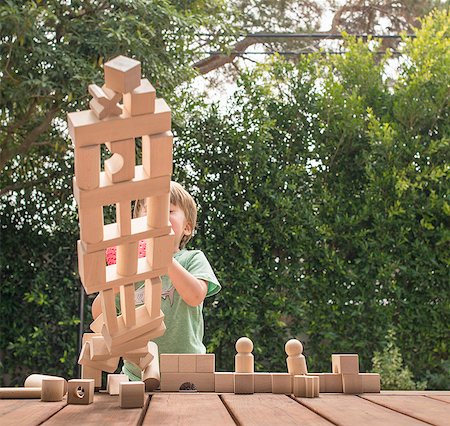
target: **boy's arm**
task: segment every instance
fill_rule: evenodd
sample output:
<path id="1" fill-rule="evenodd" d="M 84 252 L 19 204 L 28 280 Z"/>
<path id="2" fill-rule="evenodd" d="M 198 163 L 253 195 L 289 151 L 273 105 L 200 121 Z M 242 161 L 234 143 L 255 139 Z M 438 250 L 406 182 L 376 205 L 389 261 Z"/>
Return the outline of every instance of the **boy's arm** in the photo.
<path id="1" fill-rule="evenodd" d="M 208 285 L 206 281 L 196 278 L 174 259 L 173 259 L 171 264 L 169 265 L 168 272 L 169 277 L 177 291 L 184 301 L 189 305 L 194 307 L 200 305 L 205 298 L 208 290 Z"/>

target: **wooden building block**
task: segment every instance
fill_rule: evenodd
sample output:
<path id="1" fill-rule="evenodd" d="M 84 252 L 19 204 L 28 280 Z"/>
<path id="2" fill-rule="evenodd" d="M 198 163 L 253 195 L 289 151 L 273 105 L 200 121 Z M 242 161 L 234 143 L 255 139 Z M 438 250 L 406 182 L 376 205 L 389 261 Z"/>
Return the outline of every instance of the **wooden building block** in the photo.
<path id="1" fill-rule="evenodd" d="M 178 372 L 183 373 L 192 373 L 196 372 L 197 361 L 196 359 L 197 355 L 195 354 L 179 354 L 178 357 Z"/>
<path id="2" fill-rule="evenodd" d="M 320 389 L 320 393 L 343 393 L 342 382 L 342 375 L 337 373 L 308 373 L 308 375 L 315 376 L 319 377 Z"/>
<path id="3" fill-rule="evenodd" d="M 301 375 L 294 375 L 293 380 L 293 394 L 298 397 L 302 397 L 313 398 L 319 396 L 319 376 Z"/>
<path id="4" fill-rule="evenodd" d="M 140 381 L 134 381 L 132 382 L 123 382 L 119 383 L 119 402 L 121 408 L 140 408 L 144 406 L 145 394 L 145 386 L 144 382 Z"/>
<path id="5" fill-rule="evenodd" d="M 288 373 L 271 373 L 272 379 L 272 392 L 275 394 L 288 394 L 286 395 L 292 394 L 292 388 L 293 376 Z"/>
<path id="6" fill-rule="evenodd" d="M 160 369 L 161 373 L 178 373 L 179 371 L 179 355 L 177 354 L 160 354 Z"/>
<path id="7" fill-rule="evenodd" d="M 154 357 L 152 353 L 153 352 L 147 351 L 147 355 L 146 353 L 145 355 L 140 357 L 138 364 L 138 365 L 141 369 L 142 370 L 146 369 L 148 365 L 152 362 Z M 159 363 L 158 364 L 159 366 Z"/>
<path id="8" fill-rule="evenodd" d="M 113 349 L 111 350 L 111 354 L 114 356 L 121 356 L 126 353 L 130 350 L 130 344 L 132 344 L 133 348 L 136 348 L 146 344 L 149 340 L 146 335 L 145 335 L 133 339 L 132 342 L 125 342 L 124 344 L 120 345 L 115 345 Z"/>
<path id="9" fill-rule="evenodd" d="M 116 223 L 119 228 L 120 232 L 120 236 L 129 236 L 132 232 L 132 224 L 131 205 L 131 201 L 123 201 L 116 204 Z"/>
<path id="10" fill-rule="evenodd" d="M 254 373 L 234 373 L 234 390 L 235 394 L 253 394 L 255 390 L 254 381 Z"/>
<path id="11" fill-rule="evenodd" d="M 111 182 L 116 183 L 130 180 L 134 178 L 136 161 L 135 156 L 135 138 L 129 138 L 124 140 L 114 140 L 116 141 L 106 143 L 108 150 L 114 155 L 104 162 L 105 172 Z"/>
<path id="12" fill-rule="evenodd" d="M 196 372 L 215 372 L 215 354 L 197 354 L 196 357 Z"/>
<path id="13" fill-rule="evenodd" d="M 83 365 L 81 365 L 81 378 L 84 379 L 90 379 L 94 380 L 94 385 L 95 389 L 100 389 L 102 386 L 102 370 L 96 369 L 89 366 Z"/>
<path id="14" fill-rule="evenodd" d="M 107 392 L 111 395 L 119 395 L 119 384 L 122 382 L 127 382 L 129 381 L 129 377 L 125 374 L 108 374 L 107 379 Z"/>
<path id="15" fill-rule="evenodd" d="M 130 92 L 124 94 L 123 99 L 123 103 L 124 109 L 129 115 L 134 116 L 144 114 L 153 113 L 155 109 L 156 92 L 154 88 L 148 80 L 149 79 L 141 79 L 139 86 Z"/>
<path id="16" fill-rule="evenodd" d="M 65 380 L 62 378 L 53 377 L 55 378 L 43 378 L 42 382 L 41 401 L 48 402 L 56 402 L 62 400 L 65 392 L 64 393 Z"/>
<path id="17" fill-rule="evenodd" d="M 85 342 L 80 353 L 78 362 L 80 365 L 90 367 L 97 370 L 104 371 L 111 373 L 115 372 L 118 366 L 119 361 L 119 357 L 111 357 L 107 360 L 93 361 L 90 356 L 90 342 Z"/>
<path id="18" fill-rule="evenodd" d="M 255 372 L 254 375 L 254 389 L 255 393 L 272 393 L 272 377 L 271 373 L 263 372 Z"/>
<path id="19" fill-rule="evenodd" d="M 49 375 L 37 374 L 31 374 L 25 379 L 24 383 L 24 387 L 31 387 L 42 388 L 42 381 L 45 379 L 54 379 L 54 378 L 58 379 L 62 379 L 61 377 Z M 64 396 L 67 392 L 68 386 L 67 382 L 64 378 Z"/>
<path id="20" fill-rule="evenodd" d="M 132 242 L 119 245 L 116 252 L 117 259 L 116 263 L 117 267 L 117 274 L 124 276 L 131 276 L 137 274 L 138 260 L 138 249 L 139 241 L 134 241 L 136 242 Z"/>
<path id="21" fill-rule="evenodd" d="M 149 313 L 150 317 L 155 317 L 153 316 L 159 315 L 161 308 L 161 303 L 162 283 L 160 277 L 156 277 L 154 278 L 145 280 L 145 284 L 144 303 Z"/>
<path id="22" fill-rule="evenodd" d="M 215 392 L 218 393 L 234 393 L 234 373 L 230 372 L 215 372 L 214 374 L 215 386 Z"/>
<path id="23" fill-rule="evenodd" d="M 68 381 L 68 392 L 67 403 L 69 404 L 86 405 L 91 404 L 94 400 L 94 380 L 90 379 L 73 379 Z"/>
<path id="24" fill-rule="evenodd" d="M 108 289 L 100 291 L 101 299 L 101 303 L 103 318 L 105 324 L 110 335 L 115 334 L 118 330 L 118 324 L 116 308 L 115 301 L 115 294 L 112 289 Z"/>
<path id="25" fill-rule="evenodd" d="M 94 361 L 102 361 L 111 358 L 111 355 L 105 342 L 103 336 L 99 335 L 97 336 L 93 336 L 90 340 L 90 359 Z"/>
<path id="26" fill-rule="evenodd" d="M 147 241 L 146 257 L 148 262 L 150 266 L 153 270 L 158 269 L 164 268 L 168 266 L 172 260 L 172 256 L 174 251 L 175 235 L 173 231 L 168 235 L 152 238 Z"/>
<path id="27" fill-rule="evenodd" d="M 168 175 L 172 175 L 173 147 L 173 135 L 169 128 L 165 132 L 158 134 L 148 134 L 142 136 L 142 163 L 145 170 L 149 177 L 155 177 Z"/>
<path id="28" fill-rule="evenodd" d="M 214 392 L 215 384 L 214 373 L 179 373 L 161 372 L 161 391 L 166 392 L 176 392 L 180 390 L 180 388 L 187 388 L 187 390 L 195 389 L 200 392 Z"/>
<path id="29" fill-rule="evenodd" d="M 130 92 L 140 85 L 141 75 L 141 62 L 121 55 L 112 59 L 104 64 L 104 68 L 105 86 L 113 90 L 124 94 Z"/>
<path id="30" fill-rule="evenodd" d="M 332 373 L 349 374 L 357 374 L 359 371 L 358 354 L 332 354 Z"/>
<path id="31" fill-rule="evenodd" d="M 362 389 L 363 393 L 380 393 L 381 389 L 380 379 L 380 375 L 377 373 L 358 373 L 361 377 L 362 381 Z"/>
<path id="32" fill-rule="evenodd" d="M 252 353 L 253 347 L 253 342 L 249 338 L 245 337 L 240 337 L 236 342 L 235 346 L 237 354 L 235 356 L 235 372 L 240 373 L 254 373 L 254 357 Z"/>
<path id="33" fill-rule="evenodd" d="M 125 326 L 130 328 L 136 324 L 135 299 L 135 289 L 134 284 L 129 284 L 120 287 L 120 300 L 121 310 Z"/>
<path id="34" fill-rule="evenodd" d="M 0 387 L 0 399 L 37 399 L 41 398 L 42 388 L 40 387 Z"/>
<path id="35" fill-rule="evenodd" d="M 130 117 L 123 115 L 115 117 L 110 117 L 104 120 L 99 120 L 93 111 L 88 110 L 70 113 L 67 116 L 69 134 L 76 148 L 84 146 L 95 145 L 99 145 L 110 141 L 121 140 L 147 135 L 154 135 L 170 131 L 171 125 L 171 111 L 164 99 L 156 99 L 155 106 L 155 112 L 152 114 L 146 114 Z"/>
<path id="36" fill-rule="evenodd" d="M 359 373 L 357 374 L 342 374 L 343 393 L 348 394 L 358 394 L 363 393 L 363 386 L 362 377 Z"/>
<path id="37" fill-rule="evenodd" d="M 153 342 L 148 342 L 148 349 L 153 358 L 149 365 L 145 369 L 142 374 L 142 378 L 145 384 L 146 391 L 153 391 L 157 389 L 160 385 L 160 370 L 159 363 L 158 348 L 157 344 Z"/>
<path id="38" fill-rule="evenodd" d="M 100 252 L 86 253 L 83 248 L 79 239 L 77 244 L 78 256 L 78 268 L 80 279 L 88 294 L 89 283 L 97 283 L 103 286 L 106 282 L 106 276 L 105 255 L 103 251 Z"/>
<path id="39" fill-rule="evenodd" d="M 87 208 L 94 208 L 114 204 L 132 199 L 138 199 L 160 195 L 167 193 L 170 187 L 170 176 L 163 176 L 151 179 L 146 174 L 141 166 L 135 166 L 135 178 L 129 181 L 113 184 L 105 174 L 105 172 L 100 172 L 100 183 L 97 189 L 87 191 L 79 189 L 75 178 L 73 183 L 74 187 L 74 196 L 80 210 Z"/>
<path id="40" fill-rule="evenodd" d="M 103 119 L 109 116 L 116 116 L 121 114 L 122 110 L 117 104 L 120 100 L 123 95 L 107 88 L 101 88 L 94 84 L 88 85 L 88 90 L 93 98 L 90 102 L 90 106 L 91 110 L 95 113 L 98 119 Z"/>
<path id="41" fill-rule="evenodd" d="M 168 192 L 159 196 L 149 197 L 146 200 L 147 222 L 149 227 L 156 228 L 164 228 L 170 224 L 169 218 L 170 214 L 170 193 Z"/>
<path id="42" fill-rule="evenodd" d="M 99 185 L 100 163 L 100 145 L 93 145 L 79 148 L 75 148 L 74 152 L 75 156 L 75 174 L 77 181 L 79 187 L 84 190 L 89 190 L 97 188 Z"/>
<path id="43" fill-rule="evenodd" d="M 171 228 L 169 224 L 162 228 L 156 229 L 147 225 L 147 217 L 140 217 L 138 218 L 131 219 L 131 234 L 127 235 L 121 236 L 120 231 L 120 224 L 116 223 L 107 224 L 103 226 L 103 234 L 104 236 L 102 240 L 96 243 L 86 243 L 82 241 L 81 242 L 86 253 L 89 253 L 104 250 L 109 247 L 114 247 L 118 245 L 133 241 L 139 241 L 168 234 Z"/>
<path id="44" fill-rule="evenodd" d="M 103 238 L 103 229 L 104 225 L 103 212 L 102 206 L 92 207 L 86 206 L 82 208 L 80 206 L 78 210 L 80 229 L 80 237 L 81 241 L 88 244 L 93 243 L 91 244 L 99 243 Z"/>

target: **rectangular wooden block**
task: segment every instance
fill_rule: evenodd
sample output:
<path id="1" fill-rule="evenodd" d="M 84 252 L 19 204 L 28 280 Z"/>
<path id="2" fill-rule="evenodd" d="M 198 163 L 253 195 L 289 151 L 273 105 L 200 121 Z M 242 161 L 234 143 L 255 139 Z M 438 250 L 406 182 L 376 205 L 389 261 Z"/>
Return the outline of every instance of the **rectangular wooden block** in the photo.
<path id="1" fill-rule="evenodd" d="M 215 354 L 197 354 L 196 357 L 196 371 L 199 372 L 215 372 Z"/>
<path id="2" fill-rule="evenodd" d="M 286 395 L 292 394 L 292 386 L 293 388 L 292 380 L 293 376 L 288 373 L 271 373 L 272 377 L 272 392 L 276 394 L 288 394 Z"/>
<path id="3" fill-rule="evenodd" d="M 141 79 L 140 85 L 130 92 L 124 94 L 123 99 L 123 105 L 125 110 L 132 116 L 144 114 L 153 113 L 155 109 L 156 92 L 154 88 L 148 80 L 149 79 Z"/>
<path id="4" fill-rule="evenodd" d="M 106 144 L 109 150 L 113 155 L 104 162 L 105 173 L 111 182 L 115 183 L 128 181 L 134 178 L 136 161 L 135 156 L 135 139 L 133 138 L 123 140 L 110 142 Z"/>
<path id="5" fill-rule="evenodd" d="M 73 183 L 74 193 L 74 197 L 78 205 L 79 209 L 101 207 L 108 205 L 116 204 L 120 202 L 156 196 L 164 194 L 168 192 L 170 187 L 170 176 L 162 176 L 155 178 L 149 178 L 146 174 L 141 166 L 135 166 L 135 176 L 132 180 L 113 184 L 103 172 L 100 173 L 100 183 L 98 188 L 88 191 L 80 189 L 75 177 Z"/>
<path id="6" fill-rule="evenodd" d="M 175 235 L 173 231 L 168 235 L 152 238 L 148 240 L 147 239 L 146 257 L 149 264 L 152 269 L 159 269 L 168 267 L 168 266 L 172 260 L 172 256 L 174 252 Z"/>
<path id="7" fill-rule="evenodd" d="M 103 318 L 109 334 L 111 335 L 118 332 L 118 323 L 117 312 L 115 302 L 115 294 L 112 289 L 109 289 L 100 291 L 101 299 L 101 303 Z"/>
<path id="8" fill-rule="evenodd" d="M 160 277 L 154 277 L 156 278 L 149 279 L 145 281 L 145 285 L 144 302 L 147 309 L 151 317 L 155 316 L 160 313 L 161 307 L 161 303 L 162 283 Z"/>
<path id="9" fill-rule="evenodd" d="M 99 186 L 100 164 L 100 145 L 94 145 L 74 149 L 75 159 L 75 174 L 79 187 L 84 190 L 89 190 L 97 188 Z"/>
<path id="10" fill-rule="evenodd" d="M 111 395 L 119 395 L 119 384 L 122 382 L 127 382 L 129 381 L 129 377 L 125 374 L 108 374 L 107 379 L 107 392 Z"/>
<path id="11" fill-rule="evenodd" d="M 381 389 L 380 379 L 380 375 L 377 373 L 358 373 L 361 377 L 362 381 L 362 389 L 363 393 L 380 393 Z"/>
<path id="12" fill-rule="evenodd" d="M 272 377 L 271 373 L 263 372 L 255 372 L 254 375 L 254 389 L 255 393 L 272 393 Z"/>
<path id="13" fill-rule="evenodd" d="M 135 288 L 134 284 L 128 284 L 120 287 L 120 300 L 121 310 L 125 326 L 128 327 L 133 327 L 136 323 L 135 300 Z"/>
<path id="14" fill-rule="evenodd" d="M 122 140 L 147 135 L 154 135 L 170 131 L 171 125 L 171 111 L 164 99 L 156 99 L 155 104 L 155 112 L 151 114 L 146 114 L 130 117 L 125 114 L 118 116 L 105 118 L 104 120 L 99 120 L 93 111 L 89 110 L 69 113 L 67 117 L 70 136 L 76 148 L 91 145 L 97 145 L 116 140 Z"/>
<path id="15" fill-rule="evenodd" d="M 153 178 L 158 176 L 171 175 L 172 171 L 173 153 L 172 155 L 173 145 L 173 135 L 169 128 L 166 132 L 155 135 L 142 135 L 142 164 L 148 176 Z"/>
<path id="16" fill-rule="evenodd" d="M 117 92 L 124 93 L 128 93 L 140 85 L 141 75 L 141 64 L 139 61 L 120 55 L 103 64 L 104 66 L 105 86 Z"/>
<path id="17" fill-rule="evenodd" d="M 342 382 L 342 375 L 337 373 L 308 373 L 308 375 L 315 376 L 319 377 L 320 389 L 320 393 L 343 393 Z"/>
<path id="18" fill-rule="evenodd" d="M 234 390 L 235 394 L 253 394 L 255 390 L 254 381 L 254 373 L 234 373 Z"/>
<path id="19" fill-rule="evenodd" d="M 293 379 L 293 392 L 295 396 L 300 397 L 313 398 L 319 396 L 319 376 L 299 375 L 295 375 Z"/>
<path id="20" fill-rule="evenodd" d="M 119 361 L 119 357 L 112 357 L 108 358 L 110 359 L 93 361 L 90 356 L 90 342 L 86 342 L 83 346 L 79 358 L 78 363 L 83 366 L 89 367 L 97 370 L 104 371 L 111 373 L 115 372 L 118 366 Z"/>
<path id="21" fill-rule="evenodd" d="M 78 211 L 80 230 L 80 237 L 81 241 L 87 244 L 94 244 L 98 243 L 103 240 L 104 234 L 103 236 L 104 225 L 103 210 L 101 206 L 93 207 L 89 207 L 79 208 Z"/>
<path id="22" fill-rule="evenodd" d="M 104 250 L 109 247 L 114 247 L 128 242 L 144 240 L 149 238 L 156 237 L 168 234 L 172 228 L 168 225 L 162 228 L 154 228 L 147 225 L 147 217 L 140 217 L 138 218 L 131 219 L 131 231 L 130 235 L 121 235 L 120 230 L 120 225 L 117 223 L 108 224 L 103 226 L 102 239 L 95 243 L 87 243 L 82 240 L 80 241 L 86 253 L 89 253 Z"/>
<path id="23" fill-rule="evenodd" d="M 73 379 L 68 381 L 68 389 L 67 402 L 68 404 L 85 405 L 91 404 L 94 400 L 94 391 L 95 381 L 92 379 Z"/>
<path id="24" fill-rule="evenodd" d="M 161 373 L 178 373 L 179 371 L 179 355 L 177 354 L 160 354 L 160 369 Z"/>
<path id="25" fill-rule="evenodd" d="M 230 372 L 216 372 L 214 373 L 215 385 L 215 392 L 218 393 L 234 393 L 234 373 Z"/>
<path id="26" fill-rule="evenodd" d="M 116 223 L 119 228 L 121 236 L 127 236 L 131 234 L 131 225 L 132 221 L 131 208 L 131 201 L 123 201 L 116 204 Z"/>
<path id="27" fill-rule="evenodd" d="M 332 354 L 332 373 L 349 374 L 357 374 L 359 371 L 358 354 Z"/>
<path id="28" fill-rule="evenodd" d="M 119 404 L 121 408 L 140 408 L 144 406 L 145 394 L 145 386 L 144 382 L 140 381 L 135 381 L 131 382 L 119 382 Z"/>
<path id="29" fill-rule="evenodd" d="M 342 374 L 343 392 L 343 393 L 348 394 L 358 394 L 363 393 L 362 381 L 362 377 L 359 373 L 357 374 Z"/>
<path id="30" fill-rule="evenodd" d="M 102 386 L 102 370 L 95 369 L 91 367 L 85 365 L 81 365 L 81 378 L 84 379 L 90 379 L 94 380 L 94 387 L 99 390 Z"/>
<path id="31" fill-rule="evenodd" d="M 86 289 L 92 284 L 98 284 L 102 286 L 106 284 L 106 276 L 105 255 L 104 251 L 89 253 L 85 252 L 79 239 L 77 244 L 78 256 L 78 268 L 80 279 Z"/>
<path id="32" fill-rule="evenodd" d="M 174 373 L 166 372 L 161 374 L 161 392 L 175 392 L 179 391 L 181 386 L 185 383 L 190 383 L 194 385 L 197 391 L 202 392 L 214 392 L 215 386 L 214 373 Z"/>
<path id="33" fill-rule="evenodd" d="M 198 356 L 195 354 L 179 354 L 178 359 L 179 366 L 178 367 L 178 372 L 183 373 L 192 373 L 196 372 L 196 368 L 197 362 L 196 357 Z"/>

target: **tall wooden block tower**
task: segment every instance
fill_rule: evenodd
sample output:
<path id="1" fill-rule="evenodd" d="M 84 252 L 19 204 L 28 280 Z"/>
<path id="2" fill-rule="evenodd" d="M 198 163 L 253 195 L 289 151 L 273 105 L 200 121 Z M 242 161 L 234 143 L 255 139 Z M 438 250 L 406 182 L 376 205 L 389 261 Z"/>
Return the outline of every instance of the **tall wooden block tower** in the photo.
<path id="1" fill-rule="evenodd" d="M 164 99 L 157 99 L 154 88 L 147 79 L 141 79 L 141 62 L 120 55 L 104 64 L 105 84 L 101 87 L 91 84 L 88 89 L 92 97 L 89 110 L 69 113 L 67 121 L 75 153 L 75 176 L 73 180 L 74 195 L 78 206 L 80 230 L 78 245 L 78 265 L 80 278 L 87 294 L 100 292 L 102 313 L 91 325 L 92 333 L 85 334 L 79 362 L 83 367 L 83 378 L 94 378 L 100 387 L 101 371 L 114 372 L 121 356 L 143 367 L 151 361 L 148 351 L 147 341 L 162 335 L 166 329 L 160 308 L 161 288 L 160 276 L 166 274 L 172 258 L 174 240 L 169 220 L 170 178 L 172 171 L 172 151 L 171 112 Z M 138 199 L 146 199 L 147 217 L 131 218 L 131 202 Z M 134 283 L 145 280 L 145 305 L 136 308 Z M 116 223 L 104 225 L 103 206 L 116 205 Z M 105 248 L 117 246 L 117 261 L 115 265 L 105 266 Z M 142 138 L 142 165 L 135 165 L 135 140 L 138 136 Z M 101 170 L 100 149 L 104 143 L 112 156 L 104 162 L 104 170 Z M 146 240 L 146 258 L 138 258 L 139 240 Z M 117 315 L 115 299 L 118 292 L 120 298 L 121 314 Z"/>

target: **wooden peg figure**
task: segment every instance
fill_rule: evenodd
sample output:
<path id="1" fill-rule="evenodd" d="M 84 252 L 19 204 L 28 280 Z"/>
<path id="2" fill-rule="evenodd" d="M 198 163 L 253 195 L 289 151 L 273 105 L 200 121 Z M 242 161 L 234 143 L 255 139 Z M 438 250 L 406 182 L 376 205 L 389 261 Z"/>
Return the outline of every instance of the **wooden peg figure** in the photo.
<path id="1" fill-rule="evenodd" d="M 303 345 L 299 340 L 295 339 L 290 339 L 285 345 L 285 351 L 288 356 L 286 360 L 287 363 L 288 373 L 292 375 L 307 375 L 307 367 L 306 360 L 303 354 Z"/>
<path id="2" fill-rule="evenodd" d="M 235 347 L 237 352 L 235 356 L 235 373 L 254 373 L 254 357 L 252 353 L 253 347 L 253 343 L 248 337 L 242 337 L 237 340 Z"/>

